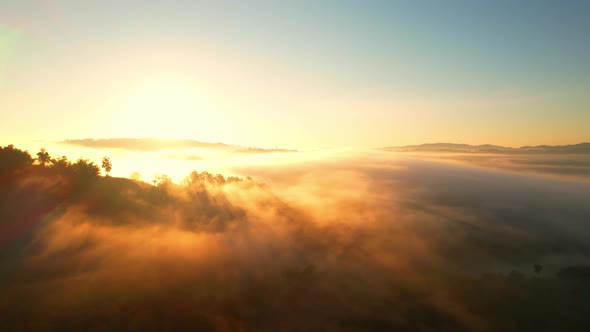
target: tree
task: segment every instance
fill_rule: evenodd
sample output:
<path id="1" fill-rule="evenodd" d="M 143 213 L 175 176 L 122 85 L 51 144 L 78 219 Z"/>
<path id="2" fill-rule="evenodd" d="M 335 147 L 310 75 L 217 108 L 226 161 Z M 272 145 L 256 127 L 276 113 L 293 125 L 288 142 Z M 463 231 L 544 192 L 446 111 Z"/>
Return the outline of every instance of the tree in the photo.
<path id="1" fill-rule="evenodd" d="M 152 182 L 154 183 L 154 186 L 159 187 L 166 188 L 172 184 L 172 179 L 168 176 L 165 174 L 156 174 Z"/>
<path id="2" fill-rule="evenodd" d="M 37 160 L 39 164 L 40 165 L 44 167 L 48 166 L 51 162 L 51 158 L 49 154 L 46 150 L 45 148 L 41 148 L 39 152 L 37 154 Z"/>
<path id="3" fill-rule="evenodd" d="M 62 171 L 67 169 L 71 164 L 69 160 L 68 160 L 66 156 L 63 156 L 59 159 L 53 159 L 51 160 L 52 164 L 52 168 L 56 168 Z"/>
<path id="4" fill-rule="evenodd" d="M 89 160 L 80 158 L 76 163 L 72 164 L 70 168 L 71 168 L 73 172 L 77 177 L 85 179 L 91 179 L 96 177 L 99 175 L 100 171 L 99 167 Z"/>
<path id="5" fill-rule="evenodd" d="M 26 151 L 16 149 L 13 145 L 9 145 L 5 147 L 0 147 L 0 172 L 27 166 L 32 164 L 33 160 L 29 153 Z"/>
<path id="6" fill-rule="evenodd" d="M 102 158 L 102 167 L 105 171 L 107 176 L 108 176 L 112 168 L 112 163 L 110 160 L 110 158 L 105 156 L 105 157 Z"/>

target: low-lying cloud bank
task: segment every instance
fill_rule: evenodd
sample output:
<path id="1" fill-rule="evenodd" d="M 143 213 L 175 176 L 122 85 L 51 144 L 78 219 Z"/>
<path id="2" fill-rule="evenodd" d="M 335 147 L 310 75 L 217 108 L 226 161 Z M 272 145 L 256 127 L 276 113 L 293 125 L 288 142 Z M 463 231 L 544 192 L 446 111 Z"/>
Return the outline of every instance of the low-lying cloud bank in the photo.
<path id="1" fill-rule="evenodd" d="M 452 161 L 488 168 L 504 170 L 529 174 L 547 175 L 589 182 L 590 178 L 590 154 L 565 154 L 549 155 L 543 154 L 539 155 L 527 154 L 475 154 L 445 153 L 423 153 L 417 154 L 413 153 L 411 156 L 426 159 Z"/>
<path id="2" fill-rule="evenodd" d="M 552 146 L 547 145 L 527 146 L 516 148 L 486 144 L 477 146 L 465 144 L 439 143 L 384 148 L 380 151 L 398 152 L 426 159 L 435 159 L 460 162 L 485 167 L 528 173 L 576 178 L 584 177 L 587 182 L 590 177 L 590 143 L 585 142 L 577 144 Z"/>
<path id="3" fill-rule="evenodd" d="M 66 176 L 46 170 L 26 170 L 1 177 L 2 232 L 0 263 L 0 330 L 98 330 L 325 331 L 490 331 L 561 330 L 580 331 L 590 326 L 587 276 L 590 259 L 590 188 L 587 184 L 396 156 L 386 153 L 362 153 L 281 165 L 236 166 L 234 171 L 245 175 L 241 178 L 194 172 L 178 185 L 164 179 L 156 186 L 115 178 L 98 178 L 79 187 Z"/>
<path id="4" fill-rule="evenodd" d="M 205 149 L 210 149 L 223 150 L 244 153 L 261 153 L 284 152 L 296 152 L 296 150 L 282 149 L 276 148 L 268 149 L 253 147 L 242 147 L 218 142 L 216 143 L 205 142 L 187 139 L 171 139 L 149 138 L 120 138 L 98 139 L 86 138 L 88 139 L 67 139 L 59 143 L 63 144 L 98 149 L 118 149 L 147 152 L 151 151 L 168 150 Z"/>
<path id="5" fill-rule="evenodd" d="M 95 139 L 90 138 L 86 139 L 67 139 L 59 143 L 89 148 L 104 149 L 111 149 L 115 148 L 136 151 L 154 151 L 167 149 L 209 148 L 222 149 L 232 148 L 231 146 L 223 143 L 212 143 L 186 139 L 171 139 L 149 138 L 121 138 Z"/>

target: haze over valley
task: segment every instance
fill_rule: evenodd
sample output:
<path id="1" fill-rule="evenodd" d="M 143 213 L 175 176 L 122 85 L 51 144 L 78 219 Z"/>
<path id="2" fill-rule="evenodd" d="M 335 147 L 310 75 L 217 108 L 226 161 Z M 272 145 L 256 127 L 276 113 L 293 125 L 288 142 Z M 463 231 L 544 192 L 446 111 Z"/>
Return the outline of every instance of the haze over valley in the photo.
<path id="1" fill-rule="evenodd" d="M 339 331 L 491 332 L 590 331 L 590 36 L 590 1 L 379 1 L 154 1 L 0 0 L 0 331 L 165 331 L 260 332 Z"/>

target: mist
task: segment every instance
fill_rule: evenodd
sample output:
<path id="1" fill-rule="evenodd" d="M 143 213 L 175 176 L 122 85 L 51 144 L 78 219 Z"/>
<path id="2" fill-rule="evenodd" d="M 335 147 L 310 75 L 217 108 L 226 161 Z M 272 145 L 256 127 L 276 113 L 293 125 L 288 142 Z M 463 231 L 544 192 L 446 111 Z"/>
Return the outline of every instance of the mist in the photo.
<path id="1" fill-rule="evenodd" d="M 176 183 L 165 177 L 153 184 L 121 178 L 105 177 L 81 180 L 49 168 L 33 166 L 2 175 L 0 282 L 0 327 L 3 331 L 124 330 L 164 331 L 193 330 L 216 331 L 467 331 L 580 330 L 589 326 L 586 276 L 590 262 L 590 204 L 590 185 L 584 182 L 419 158 L 374 151 L 299 154 L 277 164 L 261 159 L 228 167 L 232 176 L 195 171 Z M 546 317 L 533 317 L 540 309 L 552 312 Z M 561 303 L 562 309 L 554 310 L 554 303 Z"/>

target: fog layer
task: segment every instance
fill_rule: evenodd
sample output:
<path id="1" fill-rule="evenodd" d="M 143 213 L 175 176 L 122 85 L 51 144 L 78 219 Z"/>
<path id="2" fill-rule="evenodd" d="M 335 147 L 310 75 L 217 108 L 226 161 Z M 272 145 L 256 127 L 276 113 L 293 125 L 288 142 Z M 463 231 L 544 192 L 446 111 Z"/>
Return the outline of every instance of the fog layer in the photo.
<path id="1" fill-rule="evenodd" d="M 87 330 L 336 331 L 486 331 L 580 329 L 590 325 L 586 314 L 590 306 L 583 298 L 590 290 L 577 284 L 590 261 L 590 188 L 589 184 L 397 156 L 386 153 L 363 153 L 311 159 L 282 165 L 236 166 L 233 171 L 245 177 L 228 177 L 195 171 L 179 184 L 163 179 L 154 185 L 119 178 L 101 177 L 81 182 L 55 170 L 31 168 L 6 173 L 2 178 L 0 281 L 1 330 Z M 563 308 L 552 312 L 553 317 L 532 318 L 540 311 L 550 311 L 556 302 Z"/>

